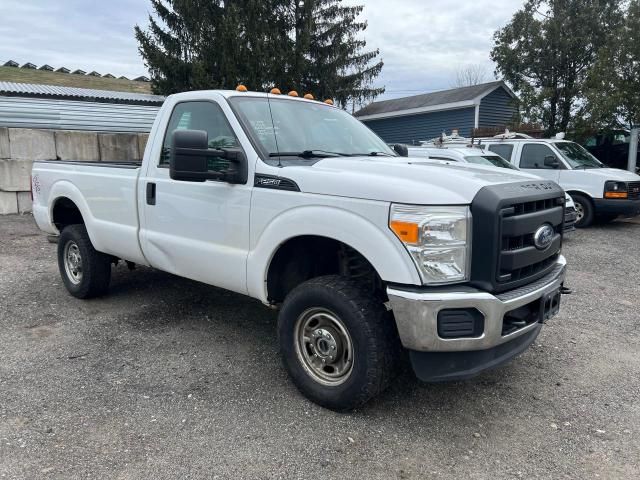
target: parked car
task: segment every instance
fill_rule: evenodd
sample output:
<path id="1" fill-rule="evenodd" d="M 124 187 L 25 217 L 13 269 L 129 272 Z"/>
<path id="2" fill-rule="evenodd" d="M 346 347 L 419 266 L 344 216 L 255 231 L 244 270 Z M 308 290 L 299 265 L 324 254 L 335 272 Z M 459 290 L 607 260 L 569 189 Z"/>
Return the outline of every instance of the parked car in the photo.
<path id="1" fill-rule="evenodd" d="M 58 264 L 63 283 L 71 295 L 83 299 L 107 293 L 113 264 L 120 260 L 151 267 L 253 297 L 279 310 L 277 331 L 281 356 L 293 382 L 309 399 L 331 409 L 344 410 L 363 404 L 390 384 L 404 347 L 419 378 L 428 382 L 467 378 L 512 359 L 533 343 L 544 323 L 558 312 L 567 263 L 561 254 L 564 193 L 558 185 L 515 170 L 458 167 L 453 165 L 417 162 L 399 156 L 361 122 L 342 110 L 321 102 L 288 96 L 240 91 L 197 91 L 168 96 L 157 116 L 141 164 L 100 162 L 36 161 L 33 168 L 33 213 L 39 228 L 50 234 L 59 233 Z"/>
<path id="2" fill-rule="evenodd" d="M 630 217 L 640 215 L 640 176 L 624 170 L 607 167 L 577 143 L 558 138 L 553 139 L 513 138 L 482 138 L 482 143 L 488 146 L 489 150 L 498 154 L 520 168 L 522 170 L 556 182 L 570 194 L 576 204 L 578 228 L 590 226 L 595 220 L 610 221 L 621 215 Z"/>
<path id="3" fill-rule="evenodd" d="M 631 135 L 628 130 L 611 130 L 609 131 L 602 131 L 592 135 L 587 136 L 581 143 L 587 150 L 603 163 L 609 167 L 626 170 L 628 166 L 629 148 Z M 640 172 L 640 164 L 638 164 L 635 169 Z"/>
<path id="4" fill-rule="evenodd" d="M 447 162 L 455 162 L 468 165 L 514 169 L 519 169 L 496 153 L 492 152 L 482 145 L 474 145 L 470 139 L 462 139 L 462 137 L 458 137 L 448 144 L 442 144 L 436 146 L 425 141 L 422 146 L 408 146 L 408 155 L 412 157 L 421 157 Z M 577 214 L 575 204 L 569 194 L 565 193 L 565 207 L 564 230 L 565 234 L 574 232 L 577 218 Z"/>

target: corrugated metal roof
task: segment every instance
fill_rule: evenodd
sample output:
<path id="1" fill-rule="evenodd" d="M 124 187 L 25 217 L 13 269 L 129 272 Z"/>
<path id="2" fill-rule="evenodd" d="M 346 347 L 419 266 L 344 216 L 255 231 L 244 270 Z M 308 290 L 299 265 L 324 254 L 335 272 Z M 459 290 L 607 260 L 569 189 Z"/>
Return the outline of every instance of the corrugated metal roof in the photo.
<path id="1" fill-rule="evenodd" d="M 160 106 L 155 105 L 138 105 L 75 101 L 64 99 L 12 97 L 0 95 L 0 127 L 76 130 L 108 132 L 149 132 L 157 115 Z"/>
<path id="2" fill-rule="evenodd" d="M 483 94 L 487 94 L 502 85 L 510 93 L 503 81 L 496 81 L 477 85 L 430 93 L 395 99 L 374 102 L 355 113 L 356 117 L 382 114 L 414 109 L 474 100 Z"/>
<path id="3" fill-rule="evenodd" d="M 81 88 L 47 85 L 7 82 L 0 81 L 0 96 L 9 96 L 32 97 L 67 99 L 108 103 L 135 104 L 161 105 L 166 97 L 155 95 Z"/>

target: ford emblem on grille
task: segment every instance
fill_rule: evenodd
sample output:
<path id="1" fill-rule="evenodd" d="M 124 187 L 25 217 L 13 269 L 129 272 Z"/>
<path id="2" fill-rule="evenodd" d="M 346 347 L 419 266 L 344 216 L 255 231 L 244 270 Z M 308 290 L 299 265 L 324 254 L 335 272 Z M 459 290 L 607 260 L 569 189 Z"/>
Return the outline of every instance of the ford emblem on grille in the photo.
<path id="1" fill-rule="evenodd" d="M 534 236 L 534 244 L 536 248 L 540 250 L 544 250 L 550 246 L 553 240 L 555 232 L 554 228 L 549 224 L 543 224 L 535 231 Z"/>

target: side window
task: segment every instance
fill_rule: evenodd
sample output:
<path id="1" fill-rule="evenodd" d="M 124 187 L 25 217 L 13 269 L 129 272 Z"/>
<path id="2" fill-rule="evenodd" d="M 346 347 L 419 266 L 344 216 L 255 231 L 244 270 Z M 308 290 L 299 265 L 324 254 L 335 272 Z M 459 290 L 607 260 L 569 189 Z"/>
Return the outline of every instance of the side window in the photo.
<path id="1" fill-rule="evenodd" d="M 488 146 L 490 151 L 499 155 L 508 161 L 510 161 L 514 147 L 513 145 L 505 144 L 496 144 Z"/>
<path id="2" fill-rule="evenodd" d="M 543 166 L 545 157 L 550 156 L 557 158 L 557 157 L 547 145 L 541 144 L 525 144 L 522 150 L 519 168 L 528 169 L 540 169 L 551 168 Z"/>
<path id="3" fill-rule="evenodd" d="M 209 148 L 215 149 L 239 147 L 239 143 L 222 110 L 218 104 L 206 101 L 194 101 L 190 102 L 183 102 L 176 105 L 171 115 L 165 135 L 158 166 L 168 166 L 171 150 L 172 138 L 174 131 L 187 129 L 194 130 L 202 130 L 207 132 Z M 210 158 L 209 163 L 209 169 L 215 171 L 225 170 L 228 166 L 228 160 L 220 158 Z"/>
<path id="4" fill-rule="evenodd" d="M 597 137 L 593 136 L 589 137 L 585 140 L 584 145 L 586 147 L 595 147 L 599 144 L 598 143 Z"/>

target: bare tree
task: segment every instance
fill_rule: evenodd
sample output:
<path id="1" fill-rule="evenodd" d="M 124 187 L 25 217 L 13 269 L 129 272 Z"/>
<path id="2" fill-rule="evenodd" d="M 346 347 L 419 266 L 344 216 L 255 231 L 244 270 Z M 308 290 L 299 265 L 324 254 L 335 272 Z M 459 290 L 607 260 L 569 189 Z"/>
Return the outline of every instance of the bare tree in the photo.
<path id="1" fill-rule="evenodd" d="M 481 64 L 471 64 L 469 65 L 460 66 L 456 71 L 455 76 L 455 80 L 452 85 L 455 88 L 477 85 L 485 82 L 489 79 L 489 75 L 487 67 Z"/>

